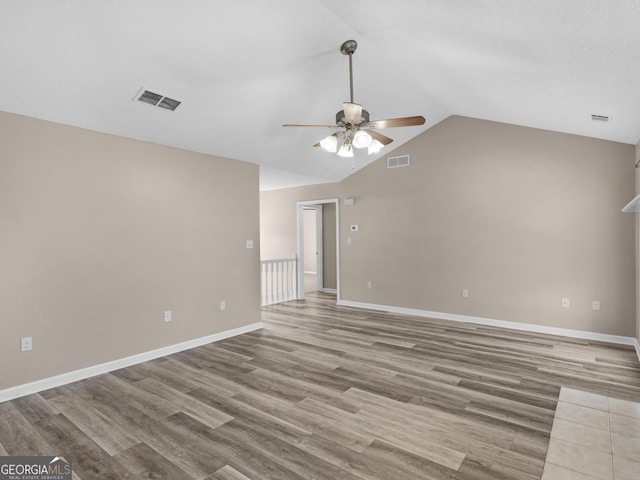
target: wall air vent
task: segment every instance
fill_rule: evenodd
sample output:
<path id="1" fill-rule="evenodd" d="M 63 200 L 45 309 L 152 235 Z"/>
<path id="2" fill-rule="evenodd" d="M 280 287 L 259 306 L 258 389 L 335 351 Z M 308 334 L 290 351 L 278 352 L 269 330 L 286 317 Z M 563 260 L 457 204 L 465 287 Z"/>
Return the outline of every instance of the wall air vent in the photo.
<path id="1" fill-rule="evenodd" d="M 181 104 L 181 102 L 158 93 L 155 93 L 146 89 L 143 86 L 138 92 L 133 99 L 134 101 L 138 101 L 146 104 L 162 108 L 171 111 L 175 111 L 177 107 Z"/>
<path id="2" fill-rule="evenodd" d="M 387 168 L 394 168 L 405 167 L 409 166 L 410 162 L 410 155 L 401 155 L 403 156 L 387 157 Z"/>
<path id="3" fill-rule="evenodd" d="M 592 121 L 606 123 L 610 122 L 610 117 L 605 115 L 591 114 L 591 119 Z"/>

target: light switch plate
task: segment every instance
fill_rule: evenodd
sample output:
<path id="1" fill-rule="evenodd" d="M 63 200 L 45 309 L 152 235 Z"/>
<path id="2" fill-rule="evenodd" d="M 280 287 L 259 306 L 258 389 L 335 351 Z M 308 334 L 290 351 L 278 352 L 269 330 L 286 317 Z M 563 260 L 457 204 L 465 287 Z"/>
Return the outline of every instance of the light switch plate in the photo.
<path id="1" fill-rule="evenodd" d="M 21 351 L 24 352 L 32 350 L 32 337 L 23 337 L 25 338 L 21 338 Z"/>

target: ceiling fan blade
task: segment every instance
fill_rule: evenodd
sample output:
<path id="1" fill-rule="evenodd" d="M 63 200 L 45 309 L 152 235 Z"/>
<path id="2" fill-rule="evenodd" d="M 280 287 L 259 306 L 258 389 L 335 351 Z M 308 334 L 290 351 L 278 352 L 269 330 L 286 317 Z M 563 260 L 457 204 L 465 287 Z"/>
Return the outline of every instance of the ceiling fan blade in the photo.
<path id="1" fill-rule="evenodd" d="M 353 103 L 347 102 L 343 102 L 343 109 L 346 122 L 349 123 L 359 125 L 362 121 L 362 111 L 363 109 L 361 105 Z"/>
<path id="2" fill-rule="evenodd" d="M 296 127 L 317 128 L 342 128 L 336 125 L 319 125 L 299 124 L 284 124 L 281 126 L 286 127 Z"/>
<path id="3" fill-rule="evenodd" d="M 373 139 L 377 140 L 384 145 L 387 145 L 394 141 L 390 138 L 379 133 L 375 131 L 372 130 L 367 132 Z"/>
<path id="4" fill-rule="evenodd" d="M 423 125 L 425 122 L 425 118 L 422 116 L 413 116 L 409 117 L 406 117 L 391 119 L 373 121 L 369 122 L 366 126 L 368 128 L 382 129 L 387 128 L 414 126 Z"/>

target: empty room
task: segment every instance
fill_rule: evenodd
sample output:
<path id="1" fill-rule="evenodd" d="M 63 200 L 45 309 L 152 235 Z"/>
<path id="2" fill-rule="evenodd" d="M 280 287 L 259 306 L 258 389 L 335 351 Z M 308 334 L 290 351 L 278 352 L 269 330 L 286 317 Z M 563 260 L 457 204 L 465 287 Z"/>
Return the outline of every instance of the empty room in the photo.
<path id="1" fill-rule="evenodd" d="M 0 0 L 0 480 L 182 479 L 189 480 L 636 480 L 640 479 L 640 309 L 639 305 L 640 211 L 640 8 L 635 0 L 578 2 L 566 0 L 417 1 L 255 0 L 236 2 L 193 0 Z"/>

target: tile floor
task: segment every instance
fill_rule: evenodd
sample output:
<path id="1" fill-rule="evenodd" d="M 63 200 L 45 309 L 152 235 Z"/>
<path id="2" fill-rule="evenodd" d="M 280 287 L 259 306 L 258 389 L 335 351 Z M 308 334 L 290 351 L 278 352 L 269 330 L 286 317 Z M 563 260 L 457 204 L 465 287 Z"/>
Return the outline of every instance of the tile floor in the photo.
<path id="1" fill-rule="evenodd" d="M 552 429 L 542 480 L 640 480 L 640 404 L 562 387 Z"/>

